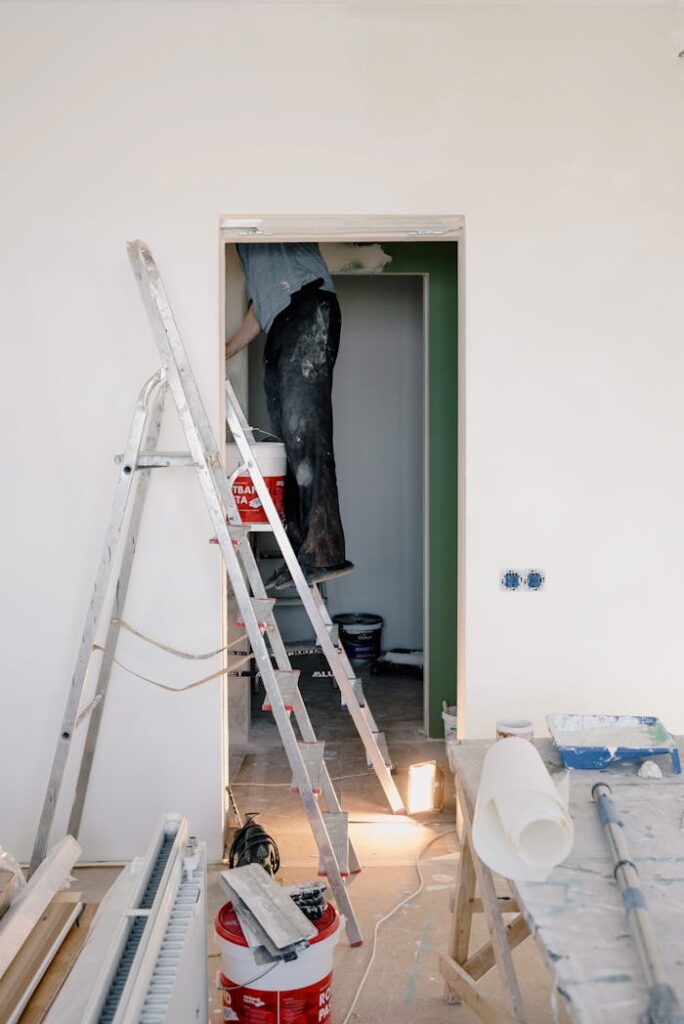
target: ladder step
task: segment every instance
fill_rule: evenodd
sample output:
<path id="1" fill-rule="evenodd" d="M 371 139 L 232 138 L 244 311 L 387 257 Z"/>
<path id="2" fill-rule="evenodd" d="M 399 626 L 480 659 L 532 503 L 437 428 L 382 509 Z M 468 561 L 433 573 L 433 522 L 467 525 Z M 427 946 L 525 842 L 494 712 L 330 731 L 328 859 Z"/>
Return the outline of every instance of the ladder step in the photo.
<path id="1" fill-rule="evenodd" d="M 341 877 L 349 876 L 349 841 L 348 812 L 324 811 L 322 815 L 339 868 Z M 327 873 L 320 857 L 318 873 L 324 877 Z"/>
<path id="2" fill-rule="evenodd" d="M 349 856 L 349 871 L 350 875 L 359 874 L 362 870 L 362 868 L 355 851 L 353 844 L 352 845 L 351 839 L 348 844 Z"/>
<path id="3" fill-rule="evenodd" d="M 386 765 L 390 770 L 393 767 L 389 753 L 386 737 L 383 731 L 373 732 L 374 739 Z M 372 767 L 372 761 L 367 758 L 367 763 L 369 767 Z"/>
<path id="4" fill-rule="evenodd" d="M 287 712 L 293 711 L 295 697 L 300 674 L 300 670 L 275 670 L 274 673 L 278 687 L 280 693 Z M 267 694 L 261 709 L 267 712 L 273 710 Z"/>
<path id="5" fill-rule="evenodd" d="M 356 678 L 351 681 L 353 691 L 359 706 L 363 708 L 366 706 L 366 702 L 361 679 Z M 341 706 L 346 708 L 347 704 L 344 693 L 340 692 Z"/>
<path id="6" fill-rule="evenodd" d="M 230 536 L 234 547 L 240 547 L 246 540 L 247 542 L 250 535 L 249 526 L 239 526 L 228 524 L 228 527 Z"/>
<path id="7" fill-rule="evenodd" d="M 271 598 L 257 598 L 251 597 L 250 601 L 261 630 L 269 628 L 272 624 L 272 614 L 275 603 L 275 599 Z M 245 628 L 245 622 L 242 620 L 237 620 L 235 625 L 240 628 Z"/>
<path id="8" fill-rule="evenodd" d="M 102 694 L 97 694 L 87 705 L 80 710 L 74 724 L 74 728 L 78 728 L 82 723 L 94 710 L 103 698 Z"/>
<path id="9" fill-rule="evenodd" d="M 308 775 L 313 792 L 317 795 L 321 793 L 321 774 L 323 762 L 325 745 L 324 741 L 316 741 L 310 742 L 298 741 L 298 748 Z M 296 779 L 293 777 L 291 789 L 295 793 L 299 793 L 299 788 L 296 783 Z"/>
<path id="10" fill-rule="evenodd" d="M 195 462 L 189 452 L 175 452 L 141 451 L 136 461 L 135 469 L 160 468 L 170 468 L 182 466 L 194 466 Z"/>
<path id="11" fill-rule="evenodd" d="M 227 524 L 234 548 L 238 549 L 242 547 L 245 542 L 247 542 L 251 532 L 249 526 L 234 525 L 227 521 Z M 214 545 L 218 545 L 218 538 L 214 536 L 210 538 L 209 543 Z"/>

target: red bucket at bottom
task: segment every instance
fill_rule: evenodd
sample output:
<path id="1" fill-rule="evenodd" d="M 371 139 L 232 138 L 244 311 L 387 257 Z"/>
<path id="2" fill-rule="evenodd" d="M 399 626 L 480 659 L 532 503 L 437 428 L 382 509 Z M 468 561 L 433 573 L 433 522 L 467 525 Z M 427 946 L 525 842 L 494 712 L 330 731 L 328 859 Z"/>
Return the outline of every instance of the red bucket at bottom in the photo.
<path id="1" fill-rule="evenodd" d="M 215 923 L 216 935 L 221 957 L 220 985 L 223 990 L 223 1021 L 241 1024 L 328 1024 L 331 1016 L 331 995 L 333 955 L 340 933 L 340 919 L 333 906 L 327 903 L 321 918 L 314 922 L 318 934 L 310 940 L 310 944 L 293 961 L 279 961 L 271 965 L 256 962 L 254 949 L 248 945 L 231 904 L 227 903 L 218 912 Z"/>
<path id="2" fill-rule="evenodd" d="M 269 991 L 236 986 L 221 973 L 220 982 L 223 991 L 223 1022 L 238 1022 L 242 1024 L 324 1024 L 330 1020 L 332 972 L 325 977 L 307 987 L 283 991 Z"/>

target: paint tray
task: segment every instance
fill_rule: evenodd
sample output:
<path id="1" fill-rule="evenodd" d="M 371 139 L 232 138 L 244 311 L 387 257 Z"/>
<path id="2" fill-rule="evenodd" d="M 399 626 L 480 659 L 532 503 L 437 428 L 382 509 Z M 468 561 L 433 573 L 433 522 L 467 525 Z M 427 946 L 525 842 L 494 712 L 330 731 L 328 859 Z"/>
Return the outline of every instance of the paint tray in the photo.
<path id="1" fill-rule="evenodd" d="M 678 775 L 681 771 L 679 752 L 675 741 L 658 718 L 651 716 L 597 715 L 566 714 L 546 716 L 546 722 L 566 768 L 597 770 L 603 769 L 616 762 L 634 759 L 646 759 L 661 755 L 670 755 L 672 763 L 673 772 Z"/>

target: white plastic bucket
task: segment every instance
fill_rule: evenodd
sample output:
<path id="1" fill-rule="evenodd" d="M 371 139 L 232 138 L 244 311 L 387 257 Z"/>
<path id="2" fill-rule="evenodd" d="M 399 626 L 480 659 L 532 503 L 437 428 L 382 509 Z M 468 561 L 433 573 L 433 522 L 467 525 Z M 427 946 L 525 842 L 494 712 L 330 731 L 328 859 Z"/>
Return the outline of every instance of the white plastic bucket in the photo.
<path id="1" fill-rule="evenodd" d="M 287 463 L 285 445 L 281 442 L 258 442 L 253 448 L 257 465 L 262 473 L 279 515 L 283 518 L 284 512 L 284 499 L 285 479 Z M 245 472 L 233 481 L 232 490 L 243 524 L 267 523 L 266 515 L 249 474 Z M 229 477 L 236 471 L 243 461 L 236 444 L 227 443 L 225 453 L 226 472 Z"/>
<path id="2" fill-rule="evenodd" d="M 523 719 L 499 719 L 496 724 L 496 736 L 497 740 L 507 738 L 513 736 L 532 741 L 533 737 L 533 725 L 532 721 Z"/>
<path id="3" fill-rule="evenodd" d="M 302 1024 L 325 1024 L 330 1018 L 333 953 L 340 936 L 340 919 L 334 908 L 328 903 L 321 919 L 315 923 L 319 933 L 294 961 L 279 961 L 276 966 L 256 962 L 254 951 L 247 944 L 231 904 L 227 903 L 217 913 L 215 928 L 221 956 L 221 986 L 223 990 L 224 1020 L 248 1024 L 260 1024 L 264 1021 L 296 1021 Z"/>
<path id="4" fill-rule="evenodd" d="M 456 738 L 457 730 L 457 710 L 456 706 L 447 706 L 445 701 L 443 705 L 442 717 L 444 724 L 445 740 L 454 739 Z"/>

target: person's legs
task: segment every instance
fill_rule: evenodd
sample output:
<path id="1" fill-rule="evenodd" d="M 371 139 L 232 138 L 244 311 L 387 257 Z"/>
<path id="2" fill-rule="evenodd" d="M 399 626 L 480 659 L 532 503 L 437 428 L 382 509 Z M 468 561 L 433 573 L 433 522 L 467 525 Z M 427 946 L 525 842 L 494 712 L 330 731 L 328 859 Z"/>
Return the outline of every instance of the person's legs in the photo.
<path id="1" fill-rule="evenodd" d="M 341 524 L 333 448 L 332 387 L 333 370 L 338 351 L 341 321 L 336 297 L 328 292 L 312 291 L 293 298 L 292 305 L 274 322 L 268 341 L 279 354 L 276 360 L 280 417 L 280 433 L 286 446 L 291 484 L 285 495 L 288 530 L 297 549 L 300 562 L 306 567 L 339 566 L 345 562 L 344 532 Z"/>
<path id="2" fill-rule="evenodd" d="M 283 328 L 286 322 L 282 314 L 274 323 L 268 335 L 264 355 L 264 387 L 271 428 L 276 437 L 283 440 L 282 415 L 280 392 L 280 362 L 283 345 L 287 338 L 287 333 Z M 284 505 L 288 536 L 294 550 L 298 552 L 302 544 L 303 536 L 300 520 L 298 489 L 288 456 L 286 472 L 284 495 Z"/>

